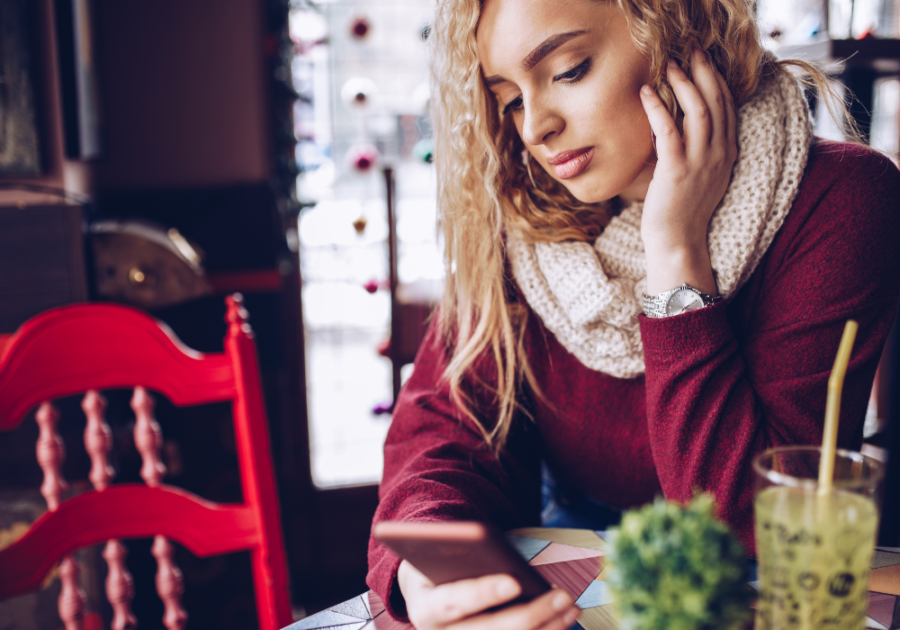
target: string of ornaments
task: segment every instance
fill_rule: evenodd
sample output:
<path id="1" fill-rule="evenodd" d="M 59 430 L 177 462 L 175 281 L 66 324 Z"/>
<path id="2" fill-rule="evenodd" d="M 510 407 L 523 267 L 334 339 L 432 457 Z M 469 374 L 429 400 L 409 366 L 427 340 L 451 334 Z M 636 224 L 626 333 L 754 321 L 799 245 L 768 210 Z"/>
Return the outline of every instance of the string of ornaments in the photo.
<path id="1" fill-rule="evenodd" d="M 345 81 L 340 90 L 340 98 L 345 108 L 352 113 L 357 124 L 357 140 L 350 145 L 345 154 L 346 169 L 365 179 L 367 185 L 373 181 L 373 172 L 386 162 L 410 157 L 417 162 L 431 164 L 434 158 L 434 144 L 430 134 L 430 123 L 427 117 L 430 94 L 428 83 L 424 81 L 414 89 L 400 111 L 387 111 L 379 97 L 378 88 L 373 80 L 364 76 L 356 76 Z M 372 36 L 373 24 L 367 16 L 357 13 L 348 24 L 349 38 L 361 45 Z M 360 238 L 365 234 L 368 222 L 364 212 L 367 204 L 361 203 L 361 214 L 351 224 Z M 390 281 L 371 279 L 363 287 L 370 295 L 382 290 L 390 290 Z M 390 413 L 393 407 L 393 399 L 375 406 L 372 410 L 375 415 Z M 431 32 L 426 20 L 421 20 L 417 35 L 423 42 Z M 391 337 L 377 348 L 380 355 L 390 358 Z M 373 138 L 377 138 L 378 146 L 374 144 Z"/>
<path id="2" fill-rule="evenodd" d="M 382 164 L 383 157 L 377 147 L 368 139 L 367 122 L 378 96 L 378 87 L 371 78 L 358 76 L 349 79 L 341 86 L 340 97 L 343 105 L 355 115 L 358 127 L 358 140 L 348 148 L 345 157 L 345 163 L 350 170 L 360 176 L 367 176 Z M 403 153 L 410 155 L 417 161 L 432 164 L 434 157 L 434 146 L 433 139 L 429 137 L 415 137 L 419 135 L 414 116 L 421 116 L 427 113 L 430 94 L 429 86 L 424 82 L 411 94 L 410 105 L 415 115 L 402 116 L 400 121 L 405 140 L 411 132 L 413 141 L 404 147 Z M 361 43 L 370 38 L 373 28 L 371 20 L 365 14 L 357 14 L 349 21 L 348 30 L 351 40 Z M 365 232 L 368 222 L 363 211 L 359 217 L 353 221 L 352 225 L 357 234 L 362 236 Z M 424 42 L 430 33 L 430 26 L 426 22 L 418 30 L 418 35 Z"/>

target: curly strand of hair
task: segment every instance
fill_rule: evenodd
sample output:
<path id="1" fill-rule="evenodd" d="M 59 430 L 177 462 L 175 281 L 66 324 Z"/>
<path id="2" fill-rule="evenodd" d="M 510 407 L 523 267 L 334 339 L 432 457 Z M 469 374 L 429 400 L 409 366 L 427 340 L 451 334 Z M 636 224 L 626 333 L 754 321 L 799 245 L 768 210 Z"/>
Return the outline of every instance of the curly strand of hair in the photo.
<path id="1" fill-rule="evenodd" d="M 484 106 L 484 95 L 474 35 L 480 10 L 478 2 L 458 3 L 448 2 L 438 6 L 435 22 L 432 76 L 435 83 L 432 102 L 435 121 L 436 166 L 439 172 L 438 201 L 445 240 L 445 265 L 447 282 L 439 322 L 452 353 L 445 375 L 456 403 L 478 428 L 487 442 L 492 444 L 496 435 L 506 436 L 510 405 L 515 396 L 515 378 L 510 378 L 510 369 L 515 371 L 514 349 L 512 325 L 507 311 L 503 276 L 504 252 L 496 245 L 502 238 L 502 218 L 496 194 L 491 184 L 499 169 L 499 162 L 486 129 L 494 125 L 489 109 Z M 472 402 L 461 385 L 475 360 L 486 351 L 490 351 L 498 368 L 497 386 L 501 416 L 491 431 L 474 413 Z"/>
<path id="2" fill-rule="evenodd" d="M 855 97 L 849 94 L 847 98 L 842 97 L 834 81 L 827 76 L 816 64 L 800 59 L 785 59 L 777 62 L 778 66 L 786 72 L 793 68 L 798 71 L 792 73 L 800 81 L 804 88 L 821 97 L 831 118 L 842 132 L 846 141 L 862 145 L 866 144 L 863 132 L 847 107 L 847 101 Z"/>

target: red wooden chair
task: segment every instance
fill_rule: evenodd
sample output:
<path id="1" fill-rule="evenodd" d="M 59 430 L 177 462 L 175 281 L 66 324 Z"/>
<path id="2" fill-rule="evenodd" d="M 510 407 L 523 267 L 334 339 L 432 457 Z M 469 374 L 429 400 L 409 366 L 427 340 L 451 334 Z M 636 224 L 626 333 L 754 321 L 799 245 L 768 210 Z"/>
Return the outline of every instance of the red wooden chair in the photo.
<path id="1" fill-rule="evenodd" d="M 183 587 L 180 571 L 173 562 L 171 540 L 177 541 L 199 557 L 250 550 L 260 629 L 275 630 L 291 623 L 287 574 L 267 429 L 254 342 L 240 295 L 226 298 L 228 330 L 223 353 L 202 354 L 185 347 L 169 329 L 142 312 L 126 307 L 103 304 L 75 305 L 54 309 L 30 319 L 13 335 L 0 338 L 0 431 L 15 429 L 30 410 L 36 407 L 40 434 L 35 451 L 45 477 L 41 490 L 49 507 L 21 539 L 0 551 L 0 600 L 36 590 L 58 562 L 62 588 L 59 600 L 60 616 L 68 630 L 79 628 L 85 600 L 78 583 L 78 567 L 69 554 L 82 547 L 108 541 L 103 554 L 109 569 L 105 590 L 114 610 L 113 629 L 135 627 L 130 607 L 134 587 L 124 561 L 125 549 L 117 539 L 155 536 L 152 552 L 158 563 L 156 586 L 165 607 L 163 622 L 168 630 L 183 629 L 187 616 L 179 601 Z M 160 459 L 161 431 L 153 416 L 153 402 L 146 390 L 157 391 L 179 406 L 231 400 L 244 504 L 215 504 L 160 481 L 166 470 Z M 134 387 L 135 443 L 143 459 L 141 475 L 146 484 L 110 484 L 114 472 L 106 460 L 112 441 L 99 389 Z M 82 405 L 88 420 L 84 435 L 92 466 L 89 477 L 94 489 L 64 501 L 66 485 L 60 473 L 65 450 L 55 427 L 58 415 L 51 402 L 55 398 L 86 392 Z"/>

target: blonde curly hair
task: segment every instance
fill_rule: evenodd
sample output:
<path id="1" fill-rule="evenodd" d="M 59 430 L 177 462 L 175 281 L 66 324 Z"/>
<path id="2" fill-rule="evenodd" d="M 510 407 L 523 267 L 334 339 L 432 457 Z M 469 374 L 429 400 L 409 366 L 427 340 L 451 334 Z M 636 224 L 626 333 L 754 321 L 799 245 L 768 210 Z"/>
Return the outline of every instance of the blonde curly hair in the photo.
<path id="1" fill-rule="evenodd" d="M 438 0 L 432 35 L 432 113 L 435 130 L 435 161 L 438 177 L 438 207 L 445 248 L 446 284 L 438 322 L 451 357 L 444 374 L 455 402 L 480 429 L 486 441 L 498 454 L 506 439 L 516 410 L 529 411 L 515 400 L 524 381 L 539 398 L 541 393 L 530 369 L 523 342 L 528 310 L 516 302 L 505 269 L 505 231 L 510 231 L 527 241 L 595 240 L 606 226 L 615 201 L 589 205 L 578 200 L 533 161 L 530 174 L 522 158 L 524 146 L 510 117 L 502 118 L 494 95 L 484 85 L 475 37 L 483 0 Z M 680 116 L 677 101 L 665 77 L 667 58 L 675 58 L 687 71 L 694 41 L 707 51 L 732 92 L 737 107 L 755 92 L 763 74 L 787 71 L 786 66 L 798 66 L 806 75 L 804 83 L 833 98 L 836 94 L 829 81 L 816 67 L 799 60 L 778 61 L 762 47 L 751 7 L 743 0 L 614 0 L 625 17 L 632 40 L 649 61 L 651 84 L 677 120 Z M 496 366 L 496 376 L 487 385 L 496 396 L 499 413 L 495 419 L 479 418 L 463 384 L 466 378 L 477 379 L 473 365 L 480 356 L 488 356 Z M 853 125 L 840 99 L 826 101 L 832 115 L 853 133 Z"/>

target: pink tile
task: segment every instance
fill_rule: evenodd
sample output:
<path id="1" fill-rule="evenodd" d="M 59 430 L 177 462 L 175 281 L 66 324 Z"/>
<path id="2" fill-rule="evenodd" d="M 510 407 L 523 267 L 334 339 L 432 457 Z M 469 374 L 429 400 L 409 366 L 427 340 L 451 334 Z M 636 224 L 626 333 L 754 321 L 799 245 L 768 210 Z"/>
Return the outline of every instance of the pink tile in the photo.
<path id="1" fill-rule="evenodd" d="M 601 569 L 601 558 L 596 557 L 549 564 L 538 565 L 534 568 L 549 582 L 557 585 L 570 593 L 574 599 L 578 599 L 590 584 L 598 575 Z"/>
<path id="2" fill-rule="evenodd" d="M 896 628 L 895 622 L 900 623 L 900 610 L 898 610 L 898 596 L 890 595 L 880 593 L 870 592 L 869 599 L 868 616 L 882 624 L 888 628 Z"/>
<path id="3" fill-rule="evenodd" d="M 373 592 L 375 591 L 369 591 L 364 597 L 370 614 L 373 618 L 378 616 L 385 611 L 385 605 L 378 595 Z"/>
<path id="4" fill-rule="evenodd" d="M 597 558 L 602 556 L 604 553 L 598 550 L 579 547 L 557 543 L 552 543 L 530 561 L 533 566 L 559 562 L 563 562 L 588 558 Z"/>

